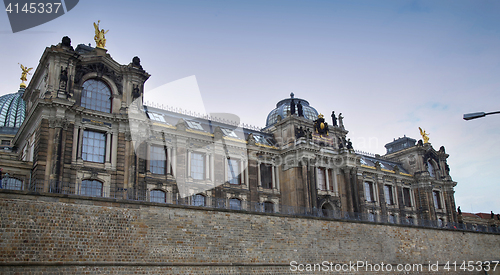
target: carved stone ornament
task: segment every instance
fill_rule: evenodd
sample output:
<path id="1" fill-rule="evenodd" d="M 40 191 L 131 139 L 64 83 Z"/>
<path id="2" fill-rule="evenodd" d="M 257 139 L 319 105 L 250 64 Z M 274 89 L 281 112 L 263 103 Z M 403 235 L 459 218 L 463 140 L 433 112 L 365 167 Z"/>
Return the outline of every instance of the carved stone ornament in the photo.
<path id="1" fill-rule="evenodd" d="M 59 84 L 59 90 L 62 91 L 66 91 L 67 84 L 68 80 L 68 75 L 67 68 L 63 68 L 61 65 L 61 70 Z"/>
<path id="2" fill-rule="evenodd" d="M 249 145 L 255 145 L 256 143 L 256 141 L 252 133 L 250 134 L 249 135 L 247 139 Z"/>
<path id="3" fill-rule="evenodd" d="M 96 180 L 98 177 L 98 172 L 95 170 L 91 170 L 90 173 L 91 171 L 90 179 L 92 180 Z"/>
<path id="4" fill-rule="evenodd" d="M 141 91 L 140 93 L 139 85 L 135 85 L 134 83 L 133 88 L 132 95 L 133 99 L 135 99 L 141 96 Z"/>
<path id="5" fill-rule="evenodd" d="M 52 118 L 50 119 L 49 120 L 49 127 L 52 128 L 62 128 L 67 129 L 68 123 L 67 119 L 63 118 Z"/>
<path id="6" fill-rule="evenodd" d="M 410 165 L 415 165 L 416 163 L 416 159 L 415 155 L 410 155 L 409 154 L 408 159 Z"/>
<path id="7" fill-rule="evenodd" d="M 123 88 L 122 82 L 123 78 L 122 76 L 117 74 L 112 70 L 105 65 L 101 63 L 92 63 L 94 64 L 80 65 L 76 65 L 76 72 L 74 82 L 77 85 L 82 85 L 81 81 L 83 76 L 89 73 L 96 72 L 99 79 L 105 76 L 109 77 L 115 84 L 118 90 L 119 94 L 122 94 Z"/>

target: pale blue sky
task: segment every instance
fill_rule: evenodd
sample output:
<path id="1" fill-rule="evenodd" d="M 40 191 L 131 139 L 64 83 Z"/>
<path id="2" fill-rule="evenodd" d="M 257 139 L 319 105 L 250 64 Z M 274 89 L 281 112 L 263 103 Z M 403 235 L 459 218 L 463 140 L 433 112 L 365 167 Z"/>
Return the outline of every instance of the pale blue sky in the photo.
<path id="1" fill-rule="evenodd" d="M 0 46 L 3 63 L 0 72 L 0 94 L 16 92 L 18 88 L 20 73 L 18 62 L 28 66 L 36 66 L 45 47 L 59 43 L 64 35 L 70 36 L 74 47 L 80 43 L 95 45 L 92 23 L 101 20 L 101 27 L 110 30 L 106 36 L 108 53 L 120 63 L 128 64 L 135 55 L 140 56 L 144 69 L 152 75 L 146 84 L 146 91 L 195 74 L 207 112 L 229 112 L 240 116 L 242 122 L 264 127 L 267 115 L 277 102 L 294 92 L 297 97 L 306 99 L 320 112 L 329 116 L 332 110 L 343 113 L 346 127 L 355 149 L 384 154 L 384 144 L 404 135 L 419 139 L 419 125 L 430 134 L 430 141 L 436 150 L 445 145 L 453 179 L 458 182 L 455 195 L 457 206 L 468 212 L 500 212 L 500 187 L 496 164 L 500 155 L 500 115 L 464 122 L 462 115 L 469 112 L 500 110 L 500 1 L 279 1 L 210 1 L 180 1 L 82 1 L 69 13 L 43 25 L 12 35 L 6 12 L 0 12 Z"/>

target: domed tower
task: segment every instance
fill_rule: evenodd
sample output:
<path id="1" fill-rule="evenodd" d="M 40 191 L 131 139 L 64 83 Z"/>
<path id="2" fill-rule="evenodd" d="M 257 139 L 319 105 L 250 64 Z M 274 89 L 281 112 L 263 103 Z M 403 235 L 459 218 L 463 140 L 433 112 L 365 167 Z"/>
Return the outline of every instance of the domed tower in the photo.
<path id="1" fill-rule="evenodd" d="M 315 108 L 311 106 L 307 100 L 299 98 L 295 98 L 292 92 L 289 98 L 283 99 L 276 104 L 276 108 L 267 115 L 266 126 L 263 131 L 273 134 L 279 145 L 289 144 L 292 141 L 297 140 L 303 137 L 307 139 L 311 139 L 314 143 L 324 147 L 329 147 L 333 149 L 339 149 L 340 143 L 346 143 L 346 135 L 348 132 L 344 127 L 341 116 L 332 115 L 332 120 L 318 112 Z"/>
<path id="2" fill-rule="evenodd" d="M 289 98 L 279 101 L 267 117 L 266 126 L 263 131 L 273 134 L 279 154 L 275 159 L 280 163 L 279 175 L 280 181 L 281 200 L 282 204 L 296 207 L 315 208 L 330 212 L 342 210 L 352 212 L 358 209 L 353 195 L 358 193 L 354 187 L 357 181 L 355 169 L 357 158 L 352 149 L 346 146 L 346 136 L 348 132 L 344 127 L 343 120 L 332 113 L 331 120 L 320 113 L 310 105 L 308 101 L 300 98 L 295 98 L 293 92 Z"/>
<path id="3" fill-rule="evenodd" d="M 294 93 L 290 93 L 290 98 L 284 99 L 278 102 L 275 109 L 271 111 L 267 117 L 266 124 L 266 128 L 273 125 L 292 114 L 292 107 L 291 109 L 292 102 L 294 103 L 296 108 L 294 113 L 298 115 L 298 109 L 297 105 L 300 103 L 302 105 L 303 113 L 303 117 L 311 121 L 315 121 L 318 117 L 318 113 L 316 109 L 310 106 L 308 101 L 303 99 L 298 98 L 294 98 Z"/>
<path id="4" fill-rule="evenodd" d="M 10 148 L 12 140 L 16 134 L 25 119 L 26 107 L 23 97 L 22 99 L 25 90 L 22 86 L 17 93 L 7 94 L 0 97 L 0 145 L 2 149 L 6 148 Z"/>

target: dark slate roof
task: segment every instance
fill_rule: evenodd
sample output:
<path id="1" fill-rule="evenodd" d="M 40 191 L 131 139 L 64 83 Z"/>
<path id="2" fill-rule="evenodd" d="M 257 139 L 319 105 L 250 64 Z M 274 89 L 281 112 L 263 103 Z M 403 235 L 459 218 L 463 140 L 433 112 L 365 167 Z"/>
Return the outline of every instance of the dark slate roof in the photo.
<path id="1" fill-rule="evenodd" d="M 416 140 L 405 136 L 402 138 L 394 139 L 394 141 L 386 144 L 385 147 L 387 151 L 387 154 L 393 153 L 401 150 L 415 146 Z"/>
<path id="2" fill-rule="evenodd" d="M 77 53 L 81 54 L 85 54 L 91 52 L 94 48 L 95 47 L 91 47 L 89 43 L 89 45 L 79 44 L 75 50 Z"/>
<path id="3" fill-rule="evenodd" d="M 403 167 L 400 163 L 394 162 L 379 158 L 364 155 L 360 155 L 361 157 L 361 164 L 366 166 L 375 167 L 375 163 L 378 162 L 380 163 L 382 169 L 393 171 L 395 166 L 397 166 L 400 172 L 403 173 L 408 174 L 408 173 Z"/>
<path id="4" fill-rule="evenodd" d="M 146 113 L 151 120 L 155 122 L 173 126 L 177 125 L 177 124 L 181 118 L 186 122 L 188 129 L 209 134 L 213 134 L 216 127 L 220 127 L 225 137 L 237 139 L 245 142 L 252 133 L 257 143 L 269 146 L 274 146 L 276 143 L 272 134 L 267 133 L 257 130 L 239 126 L 239 122 L 233 120 L 239 119 L 235 116 L 230 114 L 226 114 L 226 119 L 218 117 L 198 117 L 148 106 L 144 106 Z M 236 119 L 229 119 L 232 117 Z"/>

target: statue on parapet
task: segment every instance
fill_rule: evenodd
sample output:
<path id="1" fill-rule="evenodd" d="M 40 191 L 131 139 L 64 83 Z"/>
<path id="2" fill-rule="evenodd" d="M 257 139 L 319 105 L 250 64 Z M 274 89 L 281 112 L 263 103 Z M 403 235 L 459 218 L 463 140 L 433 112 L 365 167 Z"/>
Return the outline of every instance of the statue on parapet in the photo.
<path id="1" fill-rule="evenodd" d="M 321 135 L 325 134 L 326 135 L 328 136 L 328 131 L 329 131 L 327 122 L 325 122 L 324 117 L 321 113 L 318 117 L 318 119 L 314 121 L 314 124 L 315 132 Z"/>
<path id="2" fill-rule="evenodd" d="M 297 108 L 298 116 L 300 117 L 304 117 L 303 111 L 303 107 L 300 101 L 297 104 Z"/>
<path id="3" fill-rule="evenodd" d="M 93 23 L 95 30 L 95 35 L 94 39 L 96 43 L 96 47 L 104 49 L 106 43 L 105 34 L 110 30 L 104 31 L 104 29 L 99 30 L 99 27 L 100 21 L 99 19 L 97 25 L 95 22 Z"/>
<path id="4" fill-rule="evenodd" d="M 308 128 L 307 127 L 305 131 L 304 131 L 306 139 L 312 140 L 312 131 Z"/>
<path id="5" fill-rule="evenodd" d="M 424 144 L 429 143 L 429 136 L 428 138 L 429 134 L 427 132 L 420 127 L 419 126 L 420 133 L 422 137 Z"/>
<path id="6" fill-rule="evenodd" d="M 338 119 L 339 127 L 344 128 L 343 122 L 343 118 L 344 118 L 342 115 L 342 113 L 339 113 Z"/>
<path id="7" fill-rule="evenodd" d="M 331 116 L 332 120 L 332 124 L 333 126 L 337 126 L 337 118 L 334 111 L 333 110 Z"/>
<path id="8" fill-rule="evenodd" d="M 352 150 L 353 150 L 352 141 L 351 143 L 350 138 L 347 140 L 346 147 L 349 151 Z"/>
<path id="9" fill-rule="evenodd" d="M 306 133 L 301 125 L 300 127 L 296 129 L 296 138 L 298 139 L 304 137 L 306 137 Z"/>

